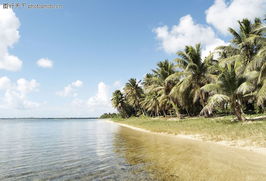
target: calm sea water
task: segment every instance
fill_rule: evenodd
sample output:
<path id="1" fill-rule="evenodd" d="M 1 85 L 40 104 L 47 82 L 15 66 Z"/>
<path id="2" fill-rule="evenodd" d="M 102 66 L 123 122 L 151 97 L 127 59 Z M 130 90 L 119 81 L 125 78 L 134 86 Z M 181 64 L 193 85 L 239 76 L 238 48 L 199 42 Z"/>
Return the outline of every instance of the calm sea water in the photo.
<path id="1" fill-rule="evenodd" d="M 144 133 L 121 127 L 115 124 L 101 120 L 71 119 L 66 120 L 48 119 L 11 119 L 7 120 L 0 120 L 0 180 L 93 180 L 205 180 L 262 180 L 266 178 L 266 159 L 264 155 L 255 154 L 247 151 L 232 149 L 213 144 L 180 139 L 169 136 L 163 136 L 152 134 Z"/>

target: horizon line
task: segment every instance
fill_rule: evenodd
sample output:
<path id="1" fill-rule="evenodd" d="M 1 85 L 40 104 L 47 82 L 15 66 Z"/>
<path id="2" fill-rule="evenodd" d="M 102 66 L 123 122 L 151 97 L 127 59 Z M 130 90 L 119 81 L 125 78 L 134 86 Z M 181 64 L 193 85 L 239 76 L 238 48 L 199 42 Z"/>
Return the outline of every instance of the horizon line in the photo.
<path id="1" fill-rule="evenodd" d="M 101 117 L 0 117 L 0 119 L 98 119 Z"/>

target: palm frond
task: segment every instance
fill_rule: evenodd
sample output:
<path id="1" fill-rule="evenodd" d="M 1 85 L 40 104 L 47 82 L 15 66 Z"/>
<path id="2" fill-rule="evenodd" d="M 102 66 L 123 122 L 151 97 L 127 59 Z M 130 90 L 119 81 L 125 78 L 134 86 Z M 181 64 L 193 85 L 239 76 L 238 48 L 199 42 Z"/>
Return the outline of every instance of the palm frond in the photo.
<path id="1" fill-rule="evenodd" d="M 250 82 L 245 82 L 241 84 L 238 88 L 236 92 L 238 93 L 236 94 L 240 94 L 244 95 L 248 93 L 253 92 L 255 90 L 256 86 Z"/>
<path id="2" fill-rule="evenodd" d="M 208 102 L 206 106 L 204 107 L 200 113 L 202 115 L 206 113 L 211 114 L 214 109 L 224 104 L 225 103 L 226 103 L 230 102 L 230 98 L 228 96 L 221 94 L 216 94 L 212 96 L 208 99 Z"/>
<path id="3" fill-rule="evenodd" d="M 211 94 L 218 93 L 220 89 L 220 85 L 218 84 L 210 83 L 212 84 L 207 84 L 202 87 L 201 86 L 201 90 L 203 90 L 204 92 L 213 93 Z"/>
<path id="4" fill-rule="evenodd" d="M 262 86 L 259 90 L 257 94 L 257 105 L 263 105 L 266 100 L 266 80 L 264 80 Z"/>

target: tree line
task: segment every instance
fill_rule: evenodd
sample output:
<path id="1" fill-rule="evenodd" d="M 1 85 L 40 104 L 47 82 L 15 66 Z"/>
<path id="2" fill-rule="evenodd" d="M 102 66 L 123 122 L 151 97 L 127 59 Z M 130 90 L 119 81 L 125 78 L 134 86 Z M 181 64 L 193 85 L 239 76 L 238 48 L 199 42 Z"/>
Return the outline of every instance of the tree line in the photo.
<path id="1" fill-rule="evenodd" d="M 200 43 L 193 46 L 186 46 L 183 51 L 177 51 L 177 57 L 173 61 L 165 60 L 158 63 L 155 69 L 145 75 L 144 79 L 141 81 L 134 78 L 129 79 L 122 90 L 117 90 L 113 92 L 111 101 L 121 117 L 125 118 L 142 115 L 151 116 L 173 116 L 182 117 L 183 115 L 194 116 L 202 115 L 208 117 L 219 114 L 234 114 L 238 120 L 242 121 L 246 120 L 245 114 L 254 113 L 261 113 L 265 112 L 266 100 L 266 41 L 265 37 L 266 27 L 258 17 L 253 21 L 246 19 L 238 22 L 239 26 L 238 30 L 231 28 L 227 30 L 233 35 L 229 45 L 218 47 L 206 57 L 202 57 Z"/>

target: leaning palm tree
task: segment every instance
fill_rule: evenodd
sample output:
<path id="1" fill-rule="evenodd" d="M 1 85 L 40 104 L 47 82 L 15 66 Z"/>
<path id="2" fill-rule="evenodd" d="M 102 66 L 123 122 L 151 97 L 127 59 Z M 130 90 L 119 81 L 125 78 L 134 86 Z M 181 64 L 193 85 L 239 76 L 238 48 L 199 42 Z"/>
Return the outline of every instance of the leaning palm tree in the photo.
<path id="1" fill-rule="evenodd" d="M 213 83 L 207 84 L 201 88 L 204 91 L 210 93 L 211 96 L 209 97 L 207 105 L 202 109 L 201 114 L 205 112 L 212 113 L 212 111 L 220 107 L 224 108 L 226 104 L 230 104 L 231 108 L 231 110 L 236 116 L 238 120 L 242 121 L 246 120 L 243 113 L 242 106 L 242 101 L 244 96 L 244 92 L 250 89 L 252 89 L 252 85 L 247 84 L 248 75 L 241 75 L 236 72 L 236 65 L 228 64 L 227 63 L 225 67 L 220 67 L 220 73 L 217 77 L 217 80 Z"/>
<path id="2" fill-rule="evenodd" d="M 120 90 L 117 90 L 113 92 L 112 99 L 111 99 L 113 107 L 117 109 L 117 110 L 120 114 L 123 117 L 127 117 L 131 116 L 131 111 L 129 106 L 126 102 L 124 96 Z"/>
<path id="3" fill-rule="evenodd" d="M 126 83 L 124 88 L 125 98 L 129 104 L 130 105 L 134 108 L 136 113 L 140 114 L 142 111 L 140 103 L 142 98 L 143 98 L 143 91 L 141 87 L 140 86 L 140 82 L 133 78 L 129 79 L 127 83 Z"/>

